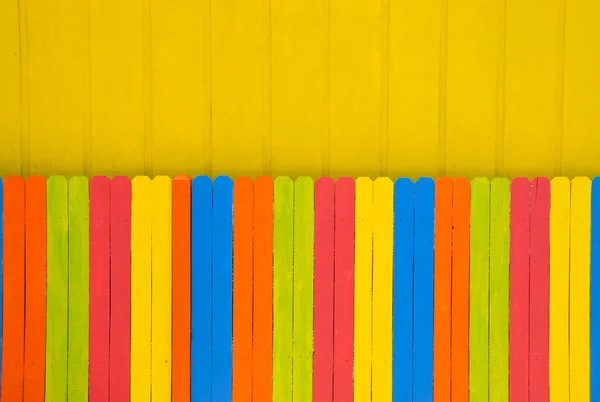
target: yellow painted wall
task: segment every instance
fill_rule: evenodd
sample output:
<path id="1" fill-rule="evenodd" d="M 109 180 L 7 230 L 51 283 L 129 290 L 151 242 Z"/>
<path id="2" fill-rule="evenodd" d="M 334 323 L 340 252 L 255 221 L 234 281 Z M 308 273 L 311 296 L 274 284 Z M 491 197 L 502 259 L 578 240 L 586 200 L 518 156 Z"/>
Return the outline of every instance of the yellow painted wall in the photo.
<path id="1" fill-rule="evenodd" d="M 209 0 L 1 0 L 0 5 L 0 175 L 17 174 L 155 175 L 166 174 L 291 175 L 411 176 L 567 176 L 600 174 L 600 4 L 594 0 Z"/>

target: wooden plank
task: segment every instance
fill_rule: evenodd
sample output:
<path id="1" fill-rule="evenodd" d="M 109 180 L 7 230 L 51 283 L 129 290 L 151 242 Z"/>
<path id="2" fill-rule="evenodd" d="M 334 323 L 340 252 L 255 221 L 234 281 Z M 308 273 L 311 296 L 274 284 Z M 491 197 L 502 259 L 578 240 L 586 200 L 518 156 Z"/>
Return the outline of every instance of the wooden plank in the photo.
<path id="1" fill-rule="evenodd" d="M 600 177 L 596 177 L 592 180 L 591 207 L 591 241 L 590 276 L 590 380 L 590 400 L 595 401 L 600 397 L 600 292 Z"/>
<path id="2" fill-rule="evenodd" d="M 434 290 L 434 401 L 439 402 L 449 400 L 451 393 L 451 296 L 452 232 L 452 200 L 453 184 L 451 178 L 440 178 L 436 180 L 435 197 L 435 270 L 434 279 L 435 283 Z"/>
<path id="3" fill-rule="evenodd" d="M 590 401 L 590 335 L 589 331 L 590 299 L 590 222 L 591 200 L 591 181 L 586 177 L 577 177 L 572 180 L 571 187 L 571 202 L 570 257 L 569 328 L 570 389 L 570 401 Z"/>
<path id="4" fill-rule="evenodd" d="M 233 184 L 231 178 L 224 176 L 220 176 L 215 179 L 214 186 L 213 228 L 212 275 L 213 290 L 212 295 L 212 341 L 211 345 L 212 351 L 212 401 L 230 401 L 232 394 L 232 270 L 232 228 Z"/>
<path id="5" fill-rule="evenodd" d="M 151 286 L 152 256 L 152 205 L 150 201 L 152 197 L 152 182 L 147 176 L 137 176 L 132 181 L 131 266 L 131 342 L 130 346 L 131 354 L 130 395 L 131 401 L 150 402 L 151 398 L 151 309 L 152 305 Z"/>
<path id="6" fill-rule="evenodd" d="M 4 256 L 3 255 L 3 245 L 4 241 L 3 237 L 4 227 L 4 223 L 3 218 L 4 214 L 3 207 L 4 203 L 3 200 L 4 186 L 2 178 L 0 178 L 0 239 L 0 255 Z M 0 258 L 0 326 L 4 325 L 3 324 L 3 263 L 3 258 Z M 2 332 L 0 329 L 0 395 L 1 393 L 1 387 L 2 365 Z M 45 286 L 44 291 L 45 293 Z"/>
<path id="7" fill-rule="evenodd" d="M 151 318 L 152 322 L 151 329 L 151 396 L 153 400 L 161 400 L 168 401 L 171 397 L 172 357 L 171 353 L 172 333 L 172 183 L 170 178 L 166 176 L 157 176 L 152 180 L 150 197 L 151 203 L 152 252 L 151 285 L 151 296 L 152 300 L 151 311 Z"/>
<path id="8" fill-rule="evenodd" d="M 334 265 L 335 251 L 335 187 L 332 179 L 323 177 L 317 180 L 315 184 L 314 215 L 315 224 L 314 243 L 314 367 L 313 375 L 314 393 L 314 402 L 333 402 L 334 358 L 334 285 L 335 270 Z"/>
<path id="9" fill-rule="evenodd" d="M 570 249 L 569 245 L 570 221 L 571 184 L 567 178 L 561 177 L 552 179 L 551 186 L 550 223 L 550 277 L 549 300 L 549 358 L 550 362 L 549 377 L 550 401 L 569 401 L 569 280 L 569 257 Z"/>
<path id="10" fill-rule="evenodd" d="M 490 224 L 490 292 L 489 341 L 489 392 L 490 401 L 508 401 L 509 395 L 509 382 L 508 378 L 509 360 L 509 232 L 510 228 L 509 215 L 510 192 L 508 179 L 502 178 L 496 178 L 491 181 Z"/>
<path id="11" fill-rule="evenodd" d="M 392 331 L 393 261 L 394 193 L 394 185 L 390 178 L 381 178 L 375 179 L 374 186 L 373 208 L 374 212 L 373 239 L 373 277 L 372 348 L 372 401 L 392 402 L 392 345 L 393 335 Z"/>
<path id="12" fill-rule="evenodd" d="M 530 401 L 549 401 L 549 381 L 548 374 L 549 360 L 548 356 L 549 344 L 549 251 L 550 247 L 549 228 L 550 198 L 550 181 L 546 178 L 534 178 L 530 186 L 531 202 L 530 278 L 529 349 L 530 362 L 529 369 L 529 397 Z"/>
<path id="13" fill-rule="evenodd" d="M 68 224 L 68 183 L 66 178 L 62 176 L 51 176 L 47 182 L 47 302 L 46 325 L 46 358 L 45 381 L 45 402 L 62 402 L 67 401 L 67 342 L 68 320 L 68 261 L 69 247 Z"/>
<path id="14" fill-rule="evenodd" d="M 192 182 L 191 245 L 191 260 L 192 264 L 191 281 L 191 328 L 192 334 L 190 347 L 191 351 L 191 365 L 190 369 L 191 383 L 191 401 L 211 401 L 212 372 L 211 361 L 212 317 L 212 230 L 213 188 L 210 178 L 206 176 L 197 176 Z"/>
<path id="15" fill-rule="evenodd" d="M 368 177 L 360 177 L 356 180 L 355 243 L 355 272 L 354 337 L 354 402 L 366 402 L 371 401 L 372 333 L 372 295 L 373 251 L 373 182 Z"/>
<path id="16" fill-rule="evenodd" d="M 237 402 L 252 401 L 253 364 L 252 345 L 253 311 L 253 209 L 253 181 L 247 177 L 235 179 L 233 193 L 233 317 L 233 368 L 232 401 Z"/>
<path id="17" fill-rule="evenodd" d="M 431 178 L 421 178 L 415 182 L 414 267 L 414 300 L 413 315 L 414 319 L 413 328 L 413 401 L 431 401 L 433 397 L 433 380 L 434 376 L 433 361 L 434 331 L 434 233 L 435 183 Z"/>
<path id="18" fill-rule="evenodd" d="M 528 402 L 529 398 L 529 308 L 530 296 L 529 292 L 530 282 L 529 260 L 530 240 L 530 182 L 525 178 L 516 178 L 511 183 L 510 217 L 510 316 L 509 363 L 510 367 L 509 390 L 511 400 Z"/>
<path id="19" fill-rule="evenodd" d="M 485 178 L 476 178 L 471 183 L 471 216 L 470 251 L 469 318 L 469 400 L 474 401 L 489 401 L 489 291 L 490 285 L 489 281 L 490 267 L 490 182 Z"/>
<path id="20" fill-rule="evenodd" d="M 190 227 L 191 223 L 191 181 L 188 176 L 180 175 L 174 178 L 172 182 L 172 265 L 172 384 L 172 400 L 185 402 L 190 400 L 190 370 L 191 298 L 191 287 L 190 283 L 191 275 Z"/>
<path id="21" fill-rule="evenodd" d="M 90 255 L 89 310 L 89 394 L 90 402 L 109 402 L 110 334 L 110 268 L 111 262 L 110 257 L 110 243 L 111 205 L 110 180 L 104 176 L 95 176 L 90 181 L 90 227 L 89 238 L 90 242 L 89 251 Z"/>
<path id="22" fill-rule="evenodd" d="M 469 241 L 470 219 L 470 182 L 463 178 L 453 179 L 452 222 L 453 227 L 452 238 L 451 308 L 452 321 L 451 326 L 451 394 L 453 400 L 464 401 L 469 400 L 469 255 L 470 245 Z"/>
<path id="23" fill-rule="evenodd" d="M 346 177 L 337 180 L 335 190 L 335 223 L 334 284 L 335 288 L 334 297 L 334 381 L 333 402 L 353 401 L 354 333 L 354 264 L 355 252 L 354 248 L 355 230 L 355 183 L 353 179 Z"/>
<path id="24" fill-rule="evenodd" d="M 397 180 L 394 184 L 394 242 L 393 257 L 394 261 L 393 286 L 393 401 L 413 401 L 413 285 L 414 213 L 414 183 L 409 179 L 403 178 Z"/>
<path id="25" fill-rule="evenodd" d="M 110 250 L 111 262 L 110 327 L 110 400 L 128 400 L 130 393 L 131 315 L 131 257 L 133 248 L 132 237 L 132 183 L 127 177 L 117 176 L 112 179 L 111 184 L 110 217 L 111 243 Z"/>
<path id="26" fill-rule="evenodd" d="M 3 297 L 7 303 L 3 303 L 2 352 L 2 390 L 1 400 L 6 401 L 21 401 L 23 397 L 24 368 L 23 361 L 25 342 L 25 206 L 25 183 L 22 177 L 16 176 L 10 176 L 4 179 L 4 195 L 3 212 L 4 216 L 3 257 L 3 269 L 2 273 Z"/>
<path id="27" fill-rule="evenodd" d="M 26 305 L 25 326 L 25 344 L 23 402 L 44 401 L 45 354 L 46 342 L 46 192 L 46 179 L 41 176 L 29 176 L 25 183 L 25 252 L 26 272 L 25 283 L 26 287 L 25 296 Z"/>
<path id="28" fill-rule="evenodd" d="M 89 199 L 89 183 L 87 178 L 83 176 L 74 176 L 69 179 L 69 187 L 68 191 L 69 201 L 69 248 L 68 303 L 69 307 L 68 326 L 68 401 L 88 401 L 89 335 Z"/>
<path id="29" fill-rule="evenodd" d="M 292 361 L 293 351 L 292 347 L 293 337 L 292 327 L 293 313 L 293 239 L 294 227 L 293 214 L 294 188 L 292 180 L 288 177 L 279 176 L 274 180 L 274 201 L 273 208 L 274 212 L 273 253 L 273 352 L 273 390 L 272 395 L 274 401 L 292 402 Z"/>
<path id="30" fill-rule="evenodd" d="M 294 249 L 293 272 L 294 281 L 293 300 L 293 365 L 292 369 L 293 377 L 293 402 L 311 402 L 313 395 L 313 295 L 314 273 L 314 181 L 309 177 L 299 177 L 294 184 Z"/>
<path id="31" fill-rule="evenodd" d="M 254 183 L 254 274 L 253 282 L 254 304 L 253 314 L 254 318 L 253 329 L 253 401 L 270 401 L 272 397 L 273 351 L 273 231 L 273 181 L 270 177 L 260 176 Z"/>

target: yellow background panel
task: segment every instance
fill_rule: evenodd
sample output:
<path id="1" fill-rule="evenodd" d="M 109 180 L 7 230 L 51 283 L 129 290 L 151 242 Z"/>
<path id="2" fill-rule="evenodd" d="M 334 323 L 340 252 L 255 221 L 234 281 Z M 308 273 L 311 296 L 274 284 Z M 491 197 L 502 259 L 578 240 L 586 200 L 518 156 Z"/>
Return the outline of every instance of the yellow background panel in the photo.
<path id="1" fill-rule="evenodd" d="M 600 169 L 600 161 L 595 152 L 600 146 L 599 108 L 600 72 L 600 4 L 593 0 L 432 0 L 422 1 L 394 0 L 255 0 L 201 1 L 183 0 L 13 0 L 0 3 L 0 174 L 128 175 L 225 174 L 235 177 L 242 175 L 338 176 L 467 176 L 595 176 Z"/>

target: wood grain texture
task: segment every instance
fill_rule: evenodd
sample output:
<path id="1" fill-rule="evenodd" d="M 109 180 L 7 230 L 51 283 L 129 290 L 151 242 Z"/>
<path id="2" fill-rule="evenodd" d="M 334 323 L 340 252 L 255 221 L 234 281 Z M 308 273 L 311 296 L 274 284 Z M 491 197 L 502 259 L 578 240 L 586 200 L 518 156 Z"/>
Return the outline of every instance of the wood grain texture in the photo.
<path id="1" fill-rule="evenodd" d="M 549 324 L 549 376 L 550 400 L 569 401 L 569 388 L 570 384 L 569 367 L 569 303 L 570 267 L 569 254 L 570 250 L 569 241 L 571 213 L 570 209 L 571 197 L 571 183 L 566 177 L 552 179 L 551 186 L 550 227 L 550 255 Z"/>
<path id="2" fill-rule="evenodd" d="M 392 350 L 393 334 L 392 330 L 393 296 L 393 266 L 394 184 L 389 178 L 377 178 L 374 183 L 374 197 L 373 206 L 374 214 L 373 237 L 373 279 L 372 348 L 372 401 L 392 402 Z"/>
<path id="3" fill-rule="evenodd" d="M 152 300 L 151 311 L 151 396 L 153 400 L 168 400 L 171 396 L 172 357 L 171 353 L 172 335 L 172 180 L 166 176 L 156 176 L 152 181 L 150 188 L 152 240 L 151 296 Z"/>
<path id="4" fill-rule="evenodd" d="M 46 179 L 41 176 L 29 176 L 25 183 L 25 223 L 26 227 L 25 238 L 25 257 L 26 261 L 25 282 L 26 287 L 25 294 L 25 340 L 24 373 L 23 402 L 44 401 L 46 330 L 46 235 Z"/>
<path id="5" fill-rule="evenodd" d="M 413 400 L 413 316 L 414 252 L 414 195 L 415 191 L 413 182 L 409 179 L 398 179 L 394 184 L 394 204 L 393 239 L 394 243 L 393 256 L 394 269 L 393 274 L 393 343 L 392 372 L 393 376 L 392 389 L 392 395 L 393 401 L 398 402 L 408 400 Z"/>
<path id="6" fill-rule="evenodd" d="M 90 215 L 89 219 L 90 231 L 89 235 L 90 243 L 89 251 L 90 255 L 89 332 L 89 396 L 90 402 L 109 402 L 110 334 L 110 275 L 111 257 L 110 253 L 111 197 L 111 184 L 109 178 L 102 176 L 96 176 L 90 180 Z"/>
<path id="7" fill-rule="evenodd" d="M 253 314 L 254 318 L 253 335 L 253 401 L 272 400 L 273 353 L 273 236 L 273 202 L 274 196 L 273 181 L 270 177 L 262 176 L 257 178 L 254 184 L 254 268 L 253 288 L 254 296 Z"/>
<path id="8" fill-rule="evenodd" d="M 334 295 L 334 337 L 333 341 L 334 353 L 334 381 L 333 398 L 334 402 L 353 401 L 354 333 L 354 321 L 355 249 L 354 239 L 355 231 L 355 182 L 350 178 L 346 177 L 338 179 L 335 185 L 335 263 L 334 284 L 335 288 Z"/>
<path id="9" fill-rule="evenodd" d="M 480 400 L 487 401 L 489 397 L 489 308 L 490 270 L 490 182 L 485 178 L 476 178 L 471 183 L 471 211 L 470 256 L 469 313 L 469 400 Z"/>
<path id="10" fill-rule="evenodd" d="M 68 204 L 68 183 L 65 177 L 59 176 L 51 176 L 47 182 L 47 301 L 46 324 L 46 355 L 45 402 L 67 401 L 67 362 L 68 304 L 68 261 L 69 245 L 68 222 L 69 213 Z"/>
<path id="11" fill-rule="evenodd" d="M 313 402 L 333 402 L 334 362 L 334 284 L 335 270 L 334 266 L 335 246 L 335 189 L 333 180 L 329 178 L 319 178 L 315 184 L 314 213 L 315 228 L 314 239 L 314 356 L 313 385 Z"/>
<path id="12" fill-rule="evenodd" d="M 254 210 L 253 199 L 253 181 L 247 177 L 235 179 L 233 191 L 233 308 L 233 381 L 232 400 L 235 402 L 252 401 L 253 365 L 252 343 L 253 315 L 253 219 Z"/>
<path id="13" fill-rule="evenodd" d="M 462 401 L 468 401 L 469 397 L 469 255 L 470 245 L 469 241 L 470 219 L 470 182 L 463 178 L 453 179 L 452 242 L 451 312 L 452 316 L 451 333 L 451 394 L 453 400 Z"/>
<path id="14" fill-rule="evenodd" d="M 152 337 L 151 330 L 152 316 L 151 312 L 152 302 L 151 283 L 152 265 L 152 205 L 148 201 L 152 196 L 151 180 L 147 177 L 138 176 L 132 180 L 131 227 L 131 332 L 130 347 L 131 353 L 130 370 L 130 402 L 151 402 L 151 343 Z"/>
<path id="15" fill-rule="evenodd" d="M 3 305 L 2 338 L 3 347 L 2 352 L 2 401 L 21 401 L 23 397 L 24 369 L 23 362 L 25 343 L 25 187 L 25 182 L 22 177 L 11 176 L 4 179 L 3 216 L 4 214 L 3 259 L 2 283 L 4 301 Z"/>
<path id="16" fill-rule="evenodd" d="M 546 178 L 536 178 L 531 181 L 530 191 L 531 195 L 530 266 L 530 277 L 529 354 L 530 358 L 529 371 L 529 401 L 549 401 L 549 395 L 549 263 L 550 242 L 549 233 L 550 195 L 550 181 Z"/>
<path id="17" fill-rule="evenodd" d="M 355 181 L 356 191 L 355 218 L 355 262 L 354 347 L 354 402 L 367 402 L 372 400 L 372 299 L 373 255 L 373 183 L 371 179 L 364 177 L 360 177 Z"/>
<path id="18" fill-rule="evenodd" d="M 132 225 L 132 183 L 126 176 L 116 176 L 111 181 L 110 215 L 111 239 L 110 255 L 111 259 L 110 288 L 111 295 L 110 330 L 110 400 L 121 400 L 126 401 L 130 394 L 131 338 L 131 287 Z"/>
<path id="19" fill-rule="evenodd" d="M 510 311 L 509 355 L 510 359 L 509 363 L 510 373 L 509 383 L 510 400 L 529 402 L 529 343 L 530 263 L 530 182 L 524 178 L 516 178 L 511 183 L 510 216 Z"/>
<path id="20" fill-rule="evenodd" d="M 180 175 L 172 179 L 172 347 L 172 400 L 183 401 L 190 401 L 190 372 L 191 312 L 191 251 L 190 247 L 191 239 L 190 231 L 191 219 L 191 181 L 189 177 Z"/>
<path id="21" fill-rule="evenodd" d="M 452 203 L 453 183 L 451 178 L 441 178 L 436 181 L 435 196 L 435 270 L 434 305 L 434 402 L 446 401 L 451 396 L 451 329 L 452 253 Z"/>
<path id="22" fill-rule="evenodd" d="M 293 303 L 293 400 L 299 402 L 312 402 L 313 392 L 312 382 L 313 376 L 313 311 L 314 253 L 314 181 L 309 177 L 299 177 L 294 184 L 294 267 L 293 274 L 294 280 Z"/>
<path id="23" fill-rule="evenodd" d="M 490 208 L 490 307 L 489 330 L 489 361 L 490 401 L 508 401 L 509 395 L 509 237 L 510 223 L 509 219 L 510 197 L 509 179 L 497 178 L 491 181 Z"/>

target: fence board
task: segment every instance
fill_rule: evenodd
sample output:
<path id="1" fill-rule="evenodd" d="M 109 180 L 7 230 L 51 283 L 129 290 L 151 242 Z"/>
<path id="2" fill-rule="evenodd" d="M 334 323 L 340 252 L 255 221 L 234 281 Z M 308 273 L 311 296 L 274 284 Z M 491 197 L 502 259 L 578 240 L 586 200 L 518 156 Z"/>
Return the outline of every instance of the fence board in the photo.
<path id="1" fill-rule="evenodd" d="M 394 219 L 393 223 L 394 235 L 393 264 L 394 262 L 393 279 L 393 374 L 392 394 L 394 402 L 413 401 L 413 279 L 413 261 L 414 207 L 414 184 L 409 178 L 397 179 L 394 185 Z"/>
<path id="2" fill-rule="evenodd" d="M 600 177 L 595 177 L 592 182 L 591 205 L 591 245 L 590 278 L 590 382 L 590 400 L 595 401 L 600 397 L 600 292 Z"/>
<path id="3" fill-rule="evenodd" d="M 23 401 L 44 401 L 45 354 L 46 340 L 46 205 L 46 179 L 41 176 L 30 176 L 25 183 L 25 223 L 26 227 L 25 238 L 25 251 L 26 273 L 25 284 L 26 288 L 25 297 L 26 305 L 25 314 L 25 344 Z"/>
<path id="4" fill-rule="evenodd" d="M 372 391 L 372 298 L 373 252 L 373 182 L 369 178 L 361 177 L 356 180 L 356 201 L 355 220 L 356 224 L 355 241 L 355 292 L 354 319 L 355 323 L 354 332 L 354 402 L 366 402 L 371 401 Z"/>
<path id="5" fill-rule="evenodd" d="M 90 180 L 90 218 L 89 223 L 90 227 L 89 238 L 90 242 L 89 251 L 90 255 L 89 288 L 89 321 L 90 325 L 89 334 L 89 396 L 90 402 L 109 402 L 109 373 L 110 363 L 109 359 L 110 351 L 109 345 L 110 337 L 110 239 L 111 207 L 110 180 L 103 176 L 96 176 Z"/>

